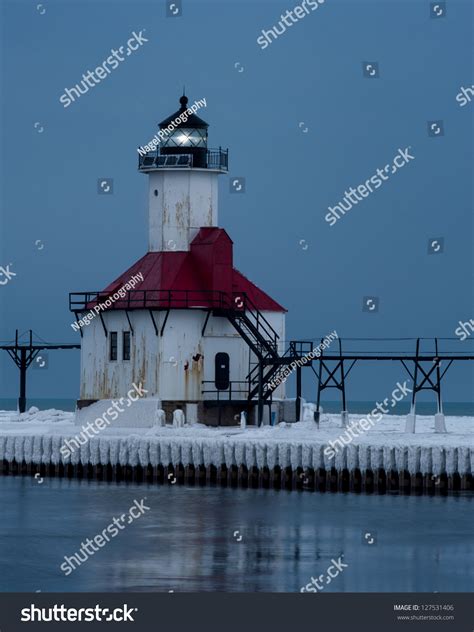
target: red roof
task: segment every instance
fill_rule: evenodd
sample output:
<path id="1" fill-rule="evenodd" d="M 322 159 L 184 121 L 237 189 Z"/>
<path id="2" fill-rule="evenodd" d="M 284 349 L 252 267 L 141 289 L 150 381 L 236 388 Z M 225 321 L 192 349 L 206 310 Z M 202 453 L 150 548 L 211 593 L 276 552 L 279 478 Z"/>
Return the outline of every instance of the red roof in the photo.
<path id="1" fill-rule="evenodd" d="M 143 274 L 143 281 L 138 280 L 131 293 L 131 302 L 125 306 L 125 300 L 118 300 L 114 305 L 115 309 L 154 307 L 165 301 L 171 308 L 196 307 L 216 307 L 216 302 L 227 296 L 228 306 L 233 302 L 240 306 L 240 295 L 249 299 L 248 310 L 252 305 L 260 310 L 283 312 L 287 310 L 260 289 L 233 267 L 233 243 L 224 229 L 213 228 L 201 228 L 191 244 L 189 252 L 150 252 L 140 259 L 105 289 L 101 295 L 111 295 L 128 282 L 136 274 Z M 147 291 L 146 300 L 143 291 Z"/>

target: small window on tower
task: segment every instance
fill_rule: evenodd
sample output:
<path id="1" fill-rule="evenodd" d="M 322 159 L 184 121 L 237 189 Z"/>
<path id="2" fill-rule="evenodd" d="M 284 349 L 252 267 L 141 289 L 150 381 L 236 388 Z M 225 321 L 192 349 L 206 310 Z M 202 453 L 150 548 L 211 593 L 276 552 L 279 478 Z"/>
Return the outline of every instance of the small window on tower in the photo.
<path id="1" fill-rule="evenodd" d="M 117 361 L 118 338 L 118 336 L 117 332 L 110 332 L 110 341 L 109 360 L 112 361 Z"/>
<path id="2" fill-rule="evenodd" d="M 130 331 L 124 331 L 123 334 L 123 343 L 122 350 L 123 360 L 125 361 L 129 361 L 130 359 L 131 343 L 131 335 Z"/>

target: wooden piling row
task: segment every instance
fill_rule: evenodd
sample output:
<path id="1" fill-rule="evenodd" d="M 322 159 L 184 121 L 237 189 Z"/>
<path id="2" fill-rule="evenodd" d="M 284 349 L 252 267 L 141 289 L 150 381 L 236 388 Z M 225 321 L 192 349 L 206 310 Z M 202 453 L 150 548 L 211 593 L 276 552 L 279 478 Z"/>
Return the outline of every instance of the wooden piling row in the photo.
<path id="1" fill-rule="evenodd" d="M 340 470 L 308 469 L 275 466 L 272 470 L 266 466 L 260 469 L 255 466 L 248 468 L 244 465 L 199 466 L 178 464 L 137 466 L 114 464 L 43 464 L 30 463 L 2 460 L 0 464 L 0 475 L 25 476 L 35 477 L 39 482 L 45 478 L 56 478 L 80 479 L 119 483 L 123 481 L 139 483 L 181 485 L 185 484 L 190 485 L 293 490 L 306 491 L 378 494 L 394 493 L 411 494 L 443 495 L 451 492 L 474 491 L 474 486 L 472 474 L 459 475 L 458 473 L 436 475 L 416 473 L 411 475 L 408 471 L 387 471 L 382 468 L 375 470 L 346 469 Z"/>

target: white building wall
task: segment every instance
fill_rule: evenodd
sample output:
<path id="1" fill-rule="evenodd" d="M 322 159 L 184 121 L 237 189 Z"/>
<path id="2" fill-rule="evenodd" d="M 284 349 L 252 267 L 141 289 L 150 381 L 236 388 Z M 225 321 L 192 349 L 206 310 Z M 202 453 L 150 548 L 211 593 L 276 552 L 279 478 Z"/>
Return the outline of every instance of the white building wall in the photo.
<path id="1" fill-rule="evenodd" d="M 201 227 L 208 227 L 217 226 L 218 190 L 217 180 L 218 172 L 206 169 L 200 170 L 161 170 L 149 173 L 149 252 L 174 250 L 179 251 L 188 251 L 190 243 Z"/>
<path id="2" fill-rule="evenodd" d="M 134 382 L 144 384 L 149 396 L 157 396 L 160 361 L 160 350 L 154 328 L 149 313 L 139 310 L 128 312 L 135 333 L 131 338 L 131 358 L 129 362 L 122 359 L 122 331 L 131 331 L 124 311 L 103 312 L 102 317 L 108 331 L 118 331 L 118 361 L 109 361 L 110 337 L 106 337 L 99 315 L 87 326 L 83 328 L 83 337 L 81 343 L 81 399 L 106 399 L 124 396 Z M 160 328 L 163 317 L 163 313 L 155 312 L 155 320 Z"/>
<path id="3" fill-rule="evenodd" d="M 211 381 L 204 389 L 214 389 L 215 369 L 215 355 L 220 352 L 228 353 L 230 358 L 230 381 L 244 381 L 248 373 L 250 349 L 226 318 L 210 317 L 203 337 L 202 332 L 207 312 L 196 310 L 172 310 L 167 320 L 163 337 L 157 336 L 148 310 L 134 310 L 128 313 L 135 333 L 131 338 L 131 361 L 122 360 L 122 332 L 131 330 L 124 312 L 118 310 L 102 313 L 104 322 L 109 332 L 114 331 L 118 332 L 118 361 L 109 361 L 110 336 L 106 337 L 99 317 L 95 318 L 88 326 L 84 327 L 81 348 L 81 380 L 80 399 L 107 399 L 124 397 L 133 384 L 142 383 L 148 392 L 147 396 L 159 397 L 163 400 L 190 401 L 200 401 L 202 397 L 202 380 Z M 284 340 L 284 313 L 264 313 L 267 319 Z M 165 317 L 165 312 L 153 312 L 159 331 Z M 275 391 L 274 397 L 284 397 L 285 389 L 283 384 Z M 205 398 L 215 398 L 210 395 Z"/>

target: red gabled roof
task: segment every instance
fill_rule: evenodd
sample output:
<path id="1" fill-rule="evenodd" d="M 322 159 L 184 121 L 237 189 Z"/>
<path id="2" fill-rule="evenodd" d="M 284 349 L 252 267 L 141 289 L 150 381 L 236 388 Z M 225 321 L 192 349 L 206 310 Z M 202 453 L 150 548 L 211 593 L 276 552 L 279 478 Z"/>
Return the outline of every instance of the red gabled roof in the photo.
<path id="1" fill-rule="evenodd" d="M 105 289 L 102 294 L 111 295 L 127 283 L 136 275 L 143 274 L 143 281 L 138 280 L 133 289 L 131 302 L 127 304 L 130 309 L 154 306 L 149 303 L 167 300 L 170 306 L 175 308 L 205 306 L 214 307 L 218 296 L 227 295 L 232 299 L 240 293 L 247 296 L 257 309 L 267 311 L 287 311 L 283 307 L 233 267 L 233 244 L 225 230 L 218 228 L 201 228 L 192 242 L 188 252 L 150 252 L 140 259 Z M 113 305 L 117 309 L 124 309 L 126 300 L 119 300 Z M 148 291 L 146 305 L 140 300 L 144 290 Z"/>

